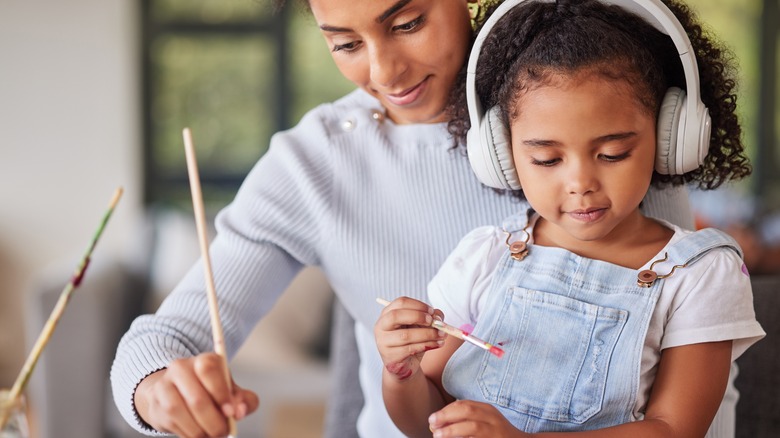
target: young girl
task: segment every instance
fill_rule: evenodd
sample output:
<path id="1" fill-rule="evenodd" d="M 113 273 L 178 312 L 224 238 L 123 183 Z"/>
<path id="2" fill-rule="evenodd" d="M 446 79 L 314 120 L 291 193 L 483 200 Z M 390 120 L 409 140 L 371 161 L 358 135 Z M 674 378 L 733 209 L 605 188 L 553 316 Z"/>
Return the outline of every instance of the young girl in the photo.
<path id="1" fill-rule="evenodd" d="M 446 106 L 473 39 L 467 0 L 308 0 L 308 4 L 340 71 L 360 89 L 341 99 L 310 111 L 294 129 L 274 135 L 269 150 L 246 178 L 234 201 L 216 219 L 217 234 L 209 249 L 228 352 L 232 356 L 303 266 L 319 266 L 353 318 L 361 364 L 349 376 L 360 379 L 365 403 L 357 427 L 362 437 L 401 437 L 386 412 L 381 393 L 382 363 L 371 331 L 380 310 L 374 301 L 377 296 L 392 298 L 401 291 L 413 291 L 415 298 L 425 299 L 425 286 L 462 235 L 478 226 L 495 223 L 518 209 L 517 201 L 481 186 L 448 134 Z M 144 433 L 168 432 L 185 437 L 224 436 L 227 432 L 226 415 L 241 418 L 258 407 L 258 395 L 235 384 L 231 395 L 218 357 L 214 356 L 202 264 L 197 262 L 154 315 L 139 316 L 119 344 L 111 375 L 116 404 L 126 420 Z M 647 212 L 683 224 L 692 222 L 683 189 L 655 191 L 645 205 Z"/>
<path id="2" fill-rule="evenodd" d="M 765 334 L 755 319 L 749 277 L 733 239 L 712 229 L 695 233 L 643 215 L 638 208 L 651 184 L 696 182 L 708 189 L 751 172 L 743 153 L 734 111 L 733 83 L 720 53 L 702 34 L 687 8 L 670 1 L 668 10 L 660 1 L 620 1 L 617 6 L 597 1 L 529 2 L 506 0 L 479 35 L 469 64 L 476 62 L 475 90 L 468 90 L 471 115 L 469 155 L 480 179 L 520 187 L 532 209 L 508 218 L 501 227 L 478 227 L 463 239 L 428 286 L 429 298 L 436 309 L 411 298 L 398 298 L 386 307 L 375 325 L 375 337 L 384 362 L 383 391 L 387 409 L 397 426 L 409 436 L 486 437 L 555 436 L 562 432 L 601 437 L 672 436 L 734 436 L 724 420 L 710 425 L 723 401 L 721 416 L 733 411 L 735 397 L 726 393 L 732 361 Z M 443 314 L 448 322 L 505 351 L 500 357 L 438 332 L 429 326 Z M 501 140 L 505 140 L 509 164 L 501 163 Z M 497 163 L 504 169 L 488 177 L 485 169 Z M 711 115 L 712 142 L 706 109 L 698 104 L 700 94 Z M 695 52 L 687 52 L 686 28 Z M 487 134 L 495 139 L 495 145 L 484 145 Z"/>

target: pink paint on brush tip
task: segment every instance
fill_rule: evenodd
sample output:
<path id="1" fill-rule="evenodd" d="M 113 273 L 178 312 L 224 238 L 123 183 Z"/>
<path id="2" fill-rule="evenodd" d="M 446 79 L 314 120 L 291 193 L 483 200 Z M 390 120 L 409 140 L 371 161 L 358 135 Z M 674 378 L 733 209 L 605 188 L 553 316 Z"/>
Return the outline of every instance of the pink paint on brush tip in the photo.
<path id="1" fill-rule="evenodd" d="M 496 346 L 491 346 L 489 350 L 489 352 L 500 358 L 504 355 L 504 350 Z"/>
<path id="2" fill-rule="evenodd" d="M 464 332 L 469 333 L 473 332 L 474 328 L 471 324 L 466 323 L 462 325 L 458 328 Z"/>

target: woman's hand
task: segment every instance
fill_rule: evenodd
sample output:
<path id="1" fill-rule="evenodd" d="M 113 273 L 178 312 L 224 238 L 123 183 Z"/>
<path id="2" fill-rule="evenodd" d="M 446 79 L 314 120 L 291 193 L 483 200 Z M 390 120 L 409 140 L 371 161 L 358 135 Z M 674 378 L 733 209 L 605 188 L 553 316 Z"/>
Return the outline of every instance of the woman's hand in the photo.
<path id="1" fill-rule="evenodd" d="M 457 437 L 490 438 L 528 437 L 529 435 L 517 429 L 493 406 L 489 404 L 467 400 L 459 400 L 449 404 L 429 417 L 429 425 L 434 438 Z"/>
<path id="2" fill-rule="evenodd" d="M 197 356 L 172 362 L 169 367 L 147 376 L 137 387 L 134 396 L 135 407 L 142 420 L 158 431 L 175 434 L 182 437 L 223 437 L 229 434 L 228 416 L 239 420 L 257 409 L 260 401 L 255 393 L 241 388 L 232 381 L 232 394 L 229 389 L 225 378 L 223 358 L 215 353 L 204 353 Z"/>
<path id="3" fill-rule="evenodd" d="M 406 297 L 401 297 L 388 304 L 382 312 L 375 326 L 374 331 L 378 348 L 387 372 L 399 380 L 405 380 L 412 376 L 420 370 L 420 361 L 425 351 L 441 347 L 444 342 L 445 334 L 431 327 L 434 317 L 441 320 L 443 316 L 441 312 L 420 301 Z"/>

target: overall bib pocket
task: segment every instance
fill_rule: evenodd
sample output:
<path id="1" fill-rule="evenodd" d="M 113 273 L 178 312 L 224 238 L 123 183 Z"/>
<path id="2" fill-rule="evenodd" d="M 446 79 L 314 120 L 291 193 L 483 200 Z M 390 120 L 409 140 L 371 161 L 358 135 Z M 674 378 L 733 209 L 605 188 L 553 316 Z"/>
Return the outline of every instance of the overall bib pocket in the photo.
<path id="1" fill-rule="evenodd" d="M 628 317 L 627 310 L 599 306 L 554 293 L 512 287 L 505 292 L 504 301 L 497 318 L 490 323 L 489 338 L 496 342 L 502 342 L 506 353 L 502 359 L 485 354 L 477 380 L 483 395 L 490 402 L 535 417 L 552 421 L 583 423 L 601 410 L 611 356 Z"/>

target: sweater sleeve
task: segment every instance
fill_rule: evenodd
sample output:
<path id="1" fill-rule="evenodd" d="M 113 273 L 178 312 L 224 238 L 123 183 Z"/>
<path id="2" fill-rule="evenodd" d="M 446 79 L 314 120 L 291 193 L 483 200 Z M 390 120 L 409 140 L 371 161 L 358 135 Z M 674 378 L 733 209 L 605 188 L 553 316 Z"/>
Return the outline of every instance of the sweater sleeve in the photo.
<path id="1" fill-rule="evenodd" d="M 232 357 L 261 317 L 269 311 L 277 299 L 304 265 L 319 264 L 319 244 L 328 240 L 320 238 L 331 208 L 330 193 L 332 171 L 328 151 L 328 134 L 320 116 L 328 107 L 321 107 L 319 111 L 312 111 L 292 130 L 277 134 L 272 138 L 269 150 L 248 175 L 232 203 L 220 212 L 216 219 L 217 235 L 209 247 L 227 352 Z M 125 420 L 139 431 L 151 435 L 160 435 L 140 419 L 133 404 L 134 391 L 141 380 L 150 374 L 166 367 L 174 360 L 213 350 L 213 345 L 202 261 L 198 260 L 154 314 L 138 317 L 120 341 L 111 371 L 111 379 L 115 402 Z"/>

